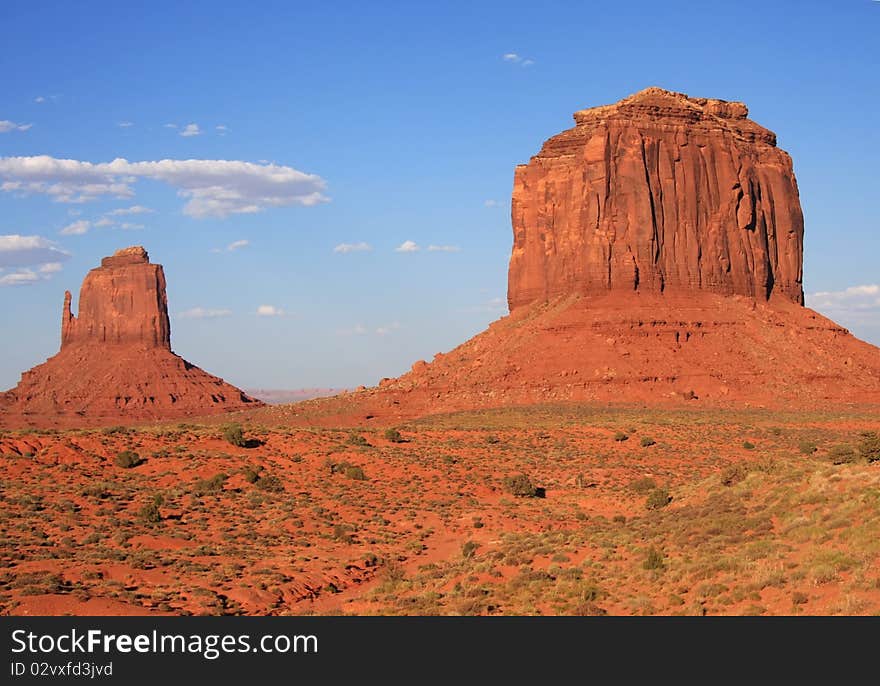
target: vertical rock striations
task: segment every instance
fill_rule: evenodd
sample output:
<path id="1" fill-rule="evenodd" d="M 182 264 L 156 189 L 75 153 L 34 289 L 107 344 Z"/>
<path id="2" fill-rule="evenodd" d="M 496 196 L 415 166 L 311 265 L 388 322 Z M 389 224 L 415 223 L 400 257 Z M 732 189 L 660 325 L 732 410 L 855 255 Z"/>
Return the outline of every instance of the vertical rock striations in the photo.
<path id="1" fill-rule="evenodd" d="M 80 292 L 78 316 L 72 316 L 70 309 L 70 292 L 65 293 L 61 346 L 84 344 L 131 344 L 163 348 L 170 351 L 170 325 L 167 310 L 166 283 L 162 265 L 150 264 L 147 252 L 139 246 L 119 250 L 112 256 L 103 258 L 101 266 L 90 271 L 84 281 Z"/>
<path id="2" fill-rule="evenodd" d="M 790 156 L 776 146 L 776 135 L 748 119 L 745 104 L 690 96 L 650 87 L 615 104 L 575 112 L 575 127 L 550 138 L 528 164 L 516 168 L 512 204 L 514 243 L 509 268 L 508 299 L 511 311 L 528 304 L 574 294 L 597 295 L 613 291 L 704 291 L 726 295 L 738 294 L 765 300 L 777 295 L 802 305 L 803 220 Z"/>

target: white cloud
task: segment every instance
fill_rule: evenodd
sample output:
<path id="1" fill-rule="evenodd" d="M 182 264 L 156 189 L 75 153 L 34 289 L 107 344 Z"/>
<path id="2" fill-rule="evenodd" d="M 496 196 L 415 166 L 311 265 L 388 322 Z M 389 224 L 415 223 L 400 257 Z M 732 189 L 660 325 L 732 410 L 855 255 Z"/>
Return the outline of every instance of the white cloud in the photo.
<path id="1" fill-rule="evenodd" d="M 120 128 L 129 128 L 134 126 L 133 122 L 127 121 L 122 121 L 116 125 Z"/>
<path id="2" fill-rule="evenodd" d="M 413 241 L 407 240 L 395 249 L 396 252 L 407 253 L 411 253 L 419 251 L 419 246 Z"/>
<path id="3" fill-rule="evenodd" d="M 59 202 L 86 202 L 102 196 L 131 197 L 134 193 L 131 185 L 141 178 L 162 181 L 178 189 L 178 195 L 188 200 L 183 209 L 184 214 L 197 218 L 256 213 L 268 208 L 294 205 L 312 206 L 329 200 L 323 193 L 326 185 L 321 177 L 276 164 L 257 164 L 241 161 L 219 160 L 171 160 L 132 162 L 119 158 L 107 163 L 95 163 L 45 156 L 0 158 L 0 191 L 45 194 Z"/>
<path id="4" fill-rule="evenodd" d="M 168 123 L 164 124 L 164 126 L 165 128 L 176 129 L 178 128 L 177 124 L 171 123 Z"/>
<path id="5" fill-rule="evenodd" d="M 34 98 L 34 102 L 38 104 L 42 104 L 46 102 L 47 99 L 43 96 L 36 96 L 38 97 Z"/>
<path id="6" fill-rule="evenodd" d="M 427 249 L 430 252 L 460 252 L 461 250 L 460 246 L 448 245 L 429 245 Z"/>
<path id="7" fill-rule="evenodd" d="M 86 234 L 91 226 L 91 222 L 87 220 L 79 220 L 62 228 L 59 233 L 62 235 L 81 235 Z"/>
<path id="8" fill-rule="evenodd" d="M 394 322 L 388 325 L 378 327 L 375 331 L 376 334 L 380 336 L 384 336 L 389 334 L 401 328 L 401 324 L 398 322 Z"/>
<path id="9" fill-rule="evenodd" d="M 58 263 L 70 259 L 70 254 L 54 242 L 37 235 L 24 236 L 16 234 L 0 235 L 0 267 L 21 267 L 52 263 Z"/>
<path id="10" fill-rule="evenodd" d="M 833 312 L 861 312 L 875 310 L 880 311 L 880 284 L 866 284 L 849 287 L 841 291 L 827 291 L 808 294 L 805 299 L 809 307 L 822 311 Z"/>
<path id="11" fill-rule="evenodd" d="M 525 58 L 518 54 L 513 52 L 502 54 L 502 59 L 507 62 L 515 64 L 518 64 L 523 67 L 527 67 L 531 66 L 535 63 L 533 59 Z"/>
<path id="12" fill-rule="evenodd" d="M 43 264 L 39 268 L 39 272 L 43 274 L 48 274 L 60 272 L 62 269 L 62 263 L 57 262 Z"/>
<path id="13" fill-rule="evenodd" d="M 466 312 L 475 312 L 495 314 L 507 312 L 508 308 L 508 303 L 506 297 L 494 297 L 486 301 L 477 305 L 462 309 Z"/>
<path id="14" fill-rule="evenodd" d="M 127 208 L 119 208 L 108 212 L 106 216 L 120 216 L 153 213 L 155 210 L 139 205 L 134 205 Z"/>
<path id="15" fill-rule="evenodd" d="M 220 318 L 229 316 L 233 313 L 228 309 L 212 309 L 200 307 L 195 307 L 190 309 L 180 312 L 175 316 L 179 319 L 203 319 Z"/>
<path id="16" fill-rule="evenodd" d="M 116 226 L 118 222 L 114 220 L 110 219 L 106 216 L 105 216 L 100 219 L 94 222 L 92 226 L 99 227 L 107 227 Z"/>
<path id="17" fill-rule="evenodd" d="M 0 120 L 0 133 L 5 133 L 15 131 L 23 132 L 29 130 L 32 126 L 32 124 L 20 124 L 7 120 Z"/>
<path id="18" fill-rule="evenodd" d="M 256 312 L 259 316 L 269 317 L 280 316 L 284 314 L 283 310 L 272 305 L 259 305 Z"/>
<path id="19" fill-rule="evenodd" d="M 484 206 L 488 208 L 492 208 L 497 207 L 501 204 L 496 200 L 492 199 L 488 199 L 484 201 Z"/>
<path id="20" fill-rule="evenodd" d="M 250 245 L 250 241 L 246 239 L 242 239 L 234 241 L 228 245 L 227 244 L 226 250 L 230 252 L 246 247 Z"/>
<path id="21" fill-rule="evenodd" d="M 27 269 L 21 270 L 0 276 L 0 286 L 8 286 L 29 285 L 40 280 L 40 278 L 34 271 Z"/>
<path id="22" fill-rule="evenodd" d="M 141 230 L 145 227 L 143 224 L 124 222 L 118 225 L 120 229 L 125 230 Z"/>
<path id="23" fill-rule="evenodd" d="M 215 128 L 216 132 L 217 130 L 218 135 L 226 135 L 227 132 L 228 134 L 228 127 L 225 125 L 219 125 L 215 126 Z"/>
<path id="24" fill-rule="evenodd" d="M 357 324 L 350 328 L 337 330 L 337 334 L 343 336 L 363 336 L 372 333 L 379 336 L 385 336 L 397 330 L 403 328 L 401 324 L 395 321 L 389 324 L 380 326 L 375 329 L 371 329 L 361 324 Z"/>
<path id="25" fill-rule="evenodd" d="M 180 132 L 179 135 L 183 137 L 190 137 L 197 136 L 203 134 L 198 124 L 190 123 L 183 128 Z"/>
<path id="26" fill-rule="evenodd" d="M 372 246 L 365 242 L 359 242 L 357 243 L 342 243 L 335 246 L 333 250 L 334 253 L 346 254 L 354 252 L 366 252 L 372 250 Z"/>

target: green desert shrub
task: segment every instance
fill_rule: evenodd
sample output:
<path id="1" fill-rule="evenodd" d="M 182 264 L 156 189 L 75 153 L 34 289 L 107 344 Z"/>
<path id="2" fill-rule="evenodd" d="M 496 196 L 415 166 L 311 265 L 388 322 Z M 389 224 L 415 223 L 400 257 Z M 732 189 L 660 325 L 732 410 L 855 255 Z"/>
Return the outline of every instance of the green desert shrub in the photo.
<path id="1" fill-rule="evenodd" d="M 136 453 L 130 450 L 125 450 L 118 453 L 114 461 L 117 466 L 124 468 L 133 468 L 138 466 L 143 463 L 144 460 Z"/>
<path id="2" fill-rule="evenodd" d="M 653 438 L 649 437 L 643 437 L 640 442 L 642 447 L 648 447 L 652 446 L 656 444 L 656 442 Z"/>
<path id="3" fill-rule="evenodd" d="M 161 521 L 161 516 L 160 507 L 163 501 L 163 497 L 160 495 L 155 495 L 152 500 L 144 505 L 139 511 L 139 518 L 146 523 L 153 524 Z"/>
<path id="4" fill-rule="evenodd" d="M 855 462 L 857 459 L 857 455 L 855 450 L 851 445 L 840 444 L 829 449 L 828 456 L 832 464 L 837 465 L 847 464 Z"/>
<path id="5" fill-rule="evenodd" d="M 652 491 L 649 494 L 646 501 L 646 508 L 650 510 L 658 510 L 664 508 L 672 501 L 672 497 L 666 489 L 661 488 L 657 488 Z"/>
<path id="6" fill-rule="evenodd" d="M 351 445 L 361 447 L 367 447 L 370 445 L 365 437 L 360 434 L 352 433 L 349 437 L 348 443 Z"/>
<path id="7" fill-rule="evenodd" d="M 259 469 L 252 466 L 247 466 L 242 469 L 242 473 L 243 477 L 247 483 L 253 484 L 257 482 L 260 478 L 260 474 Z"/>
<path id="8" fill-rule="evenodd" d="M 629 488 L 636 493 L 643 494 L 655 490 L 657 486 L 654 480 L 648 477 L 643 477 L 633 481 L 629 484 Z"/>
<path id="9" fill-rule="evenodd" d="M 367 480 L 366 474 L 362 468 L 357 466 L 347 466 L 344 471 L 344 475 L 348 478 L 354 480 L 362 481 Z"/>
<path id="10" fill-rule="evenodd" d="M 663 553 L 653 546 L 647 550 L 645 559 L 643 562 L 643 568 L 647 570 L 659 570 L 664 568 L 664 558 Z"/>
<path id="11" fill-rule="evenodd" d="M 539 490 L 532 483 L 528 477 L 522 473 L 518 475 L 505 477 L 503 480 L 503 487 L 506 492 L 517 497 L 537 497 Z"/>
<path id="12" fill-rule="evenodd" d="M 247 440 L 245 439 L 241 425 L 236 423 L 237 424 L 231 424 L 226 426 L 223 431 L 223 437 L 227 442 L 236 447 L 247 447 Z"/>
<path id="13" fill-rule="evenodd" d="M 798 447 L 801 454 L 807 455 L 811 455 L 817 451 L 817 447 L 815 443 L 807 441 L 800 442 Z"/>
<path id="14" fill-rule="evenodd" d="M 224 483 L 228 478 L 226 474 L 219 473 L 209 478 L 198 479 L 194 485 L 191 493 L 196 496 L 201 496 L 218 493 L 222 491 Z"/>
<path id="15" fill-rule="evenodd" d="M 275 475 L 266 475 L 268 476 L 259 475 L 255 483 L 256 487 L 261 490 L 268 492 L 282 492 L 284 489 L 281 479 Z"/>
<path id="16" fill-rule="evenodd" d="M 862 440 L 858 447 L 859 454 L 870 463 L 880 461 L 880 435 L 874 432 L 866 432 L 862 434 Z"/>
<path id="17" fill-rule="evenodd" d="M 393 443 L 401 443 L 405 441 L 399 430 L 395 428 L 388 428 L 384 433 L 384 438 L 389 441 Z"/>

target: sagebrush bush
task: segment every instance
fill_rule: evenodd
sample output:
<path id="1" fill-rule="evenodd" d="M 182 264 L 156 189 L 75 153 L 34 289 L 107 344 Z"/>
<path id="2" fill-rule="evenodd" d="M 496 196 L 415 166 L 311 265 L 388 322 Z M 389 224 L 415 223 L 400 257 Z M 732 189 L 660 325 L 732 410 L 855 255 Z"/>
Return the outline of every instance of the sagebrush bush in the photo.
<path id="1" fill-rule="evenodd" d="M 650 492 L 646 501 L 646 508 L 650 510 L 656 510 L 664 508 L 672 501 L 672 497 L 665 488 L 657 488 Z"/>
<path id="2" fill-rule="evenodd" d="M 145 461 L 136 453 L 130 450 L 124 450 L 117 454 L 115 461 L 116 465 L 123 468 L 133 468 L 138 466 Z"/>
<path id="3" fill-rule="evenodd" d="M 216 493 L 222 490 L 225 482 L 228 478 L 226 474 L 219 473 L 210 478 L 204 478 L 197 480 L 192 489 L 192 494 L 196 496 L 201 496 Z"/>
<path id="4" fill-rule="evenodd" d="M 664 568 L 664 557 L 662 552 L 652 546 L 646 553 L 646 557 L 643 563 L 643 568 L 647 570 L 658 570 Z"/>
<path id="5" fill-rule="evenodd" d="M 535 487 L 527 476 L 523 474 L 505 477 L 503 481 L 503 487 L 506 492 L 517 497 L 535 497 L 538 493 L 538 489 Z"/>
<path id="6" fill-rule="evenodd" d="M 241 425 L 237 424 L 230 424 L 223 429 L 223 437 L 227 442 L 236 447 L 246 447 L 247 441 L 244 436 Z"/>
<path id="7" fill-rule="evenodd" d="M 347 478 L 360 481 L 367 480 L 366 474 L 362 468 L 357 466 L 349 466 L 345 469 L 344 474 Z"/>
<path id="8" fill-rule="evenodd" d="M 799 450 L 802 454 L 807 455 L 811 455 L 816 452 L 818 448 L 815 443 L 808 441 L 803 441 L 799 443 Z"/>
<path id="9" fill-rule="evenodd" d="M 284 489 L 281 479 L 275 475 L 264 476 L 260 475 L 255 483 L 256 487 L 267 492 L 282 492 Z"/>
<path id="10" fill-rule="evenodd" d="M 866 432 L 862 434 L 862 440 L 858 447 L 859 454 L 870 463 L 880 461 L 880 435 L 874 432 Z"/>
<path id="11" fill-rule="evenodd" d="M 830 450 L 829 448 L 828 456 L 833 465 L 838 465 L 847 464 L 855 462 L 857 459 L 857 455 L 855 449 L 850 445 L 834 445 Z"/>
<path id="12" fill-rule="evenodd" d="M 401 443 L 405 441 L 399 430 L 395 428 L 388 428 L 384 433 L 385 439 L 393 443 Z"/>

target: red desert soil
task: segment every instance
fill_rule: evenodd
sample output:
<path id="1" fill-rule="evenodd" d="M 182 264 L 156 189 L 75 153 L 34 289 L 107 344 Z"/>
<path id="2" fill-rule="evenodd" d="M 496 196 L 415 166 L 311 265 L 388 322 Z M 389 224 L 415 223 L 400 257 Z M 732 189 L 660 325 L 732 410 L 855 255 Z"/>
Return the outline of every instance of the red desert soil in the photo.
<path id="1" fill-rule="evenodd" d="M 300 614 L 304 613 L 411 614 L 677 614 L 872 614 L 880 611 L 880 420 L 873 410 L 786 413 L 703 409 L 645 410 L 567 404 L 434 416 L 401 426 L 400 436 L 377 429 L 314 429 L 245 425 L 249 448 L 230 445 L 217 425 L 179 425 L 56 432 L 5 432 L 0 439 L 2 486 L 0 609 L 5 614 Z M 116 457 L 127 450 L 144 460 L 132 467 L 118 466 Z M 526 476 L 515 495 L 508 477 Z"/>

